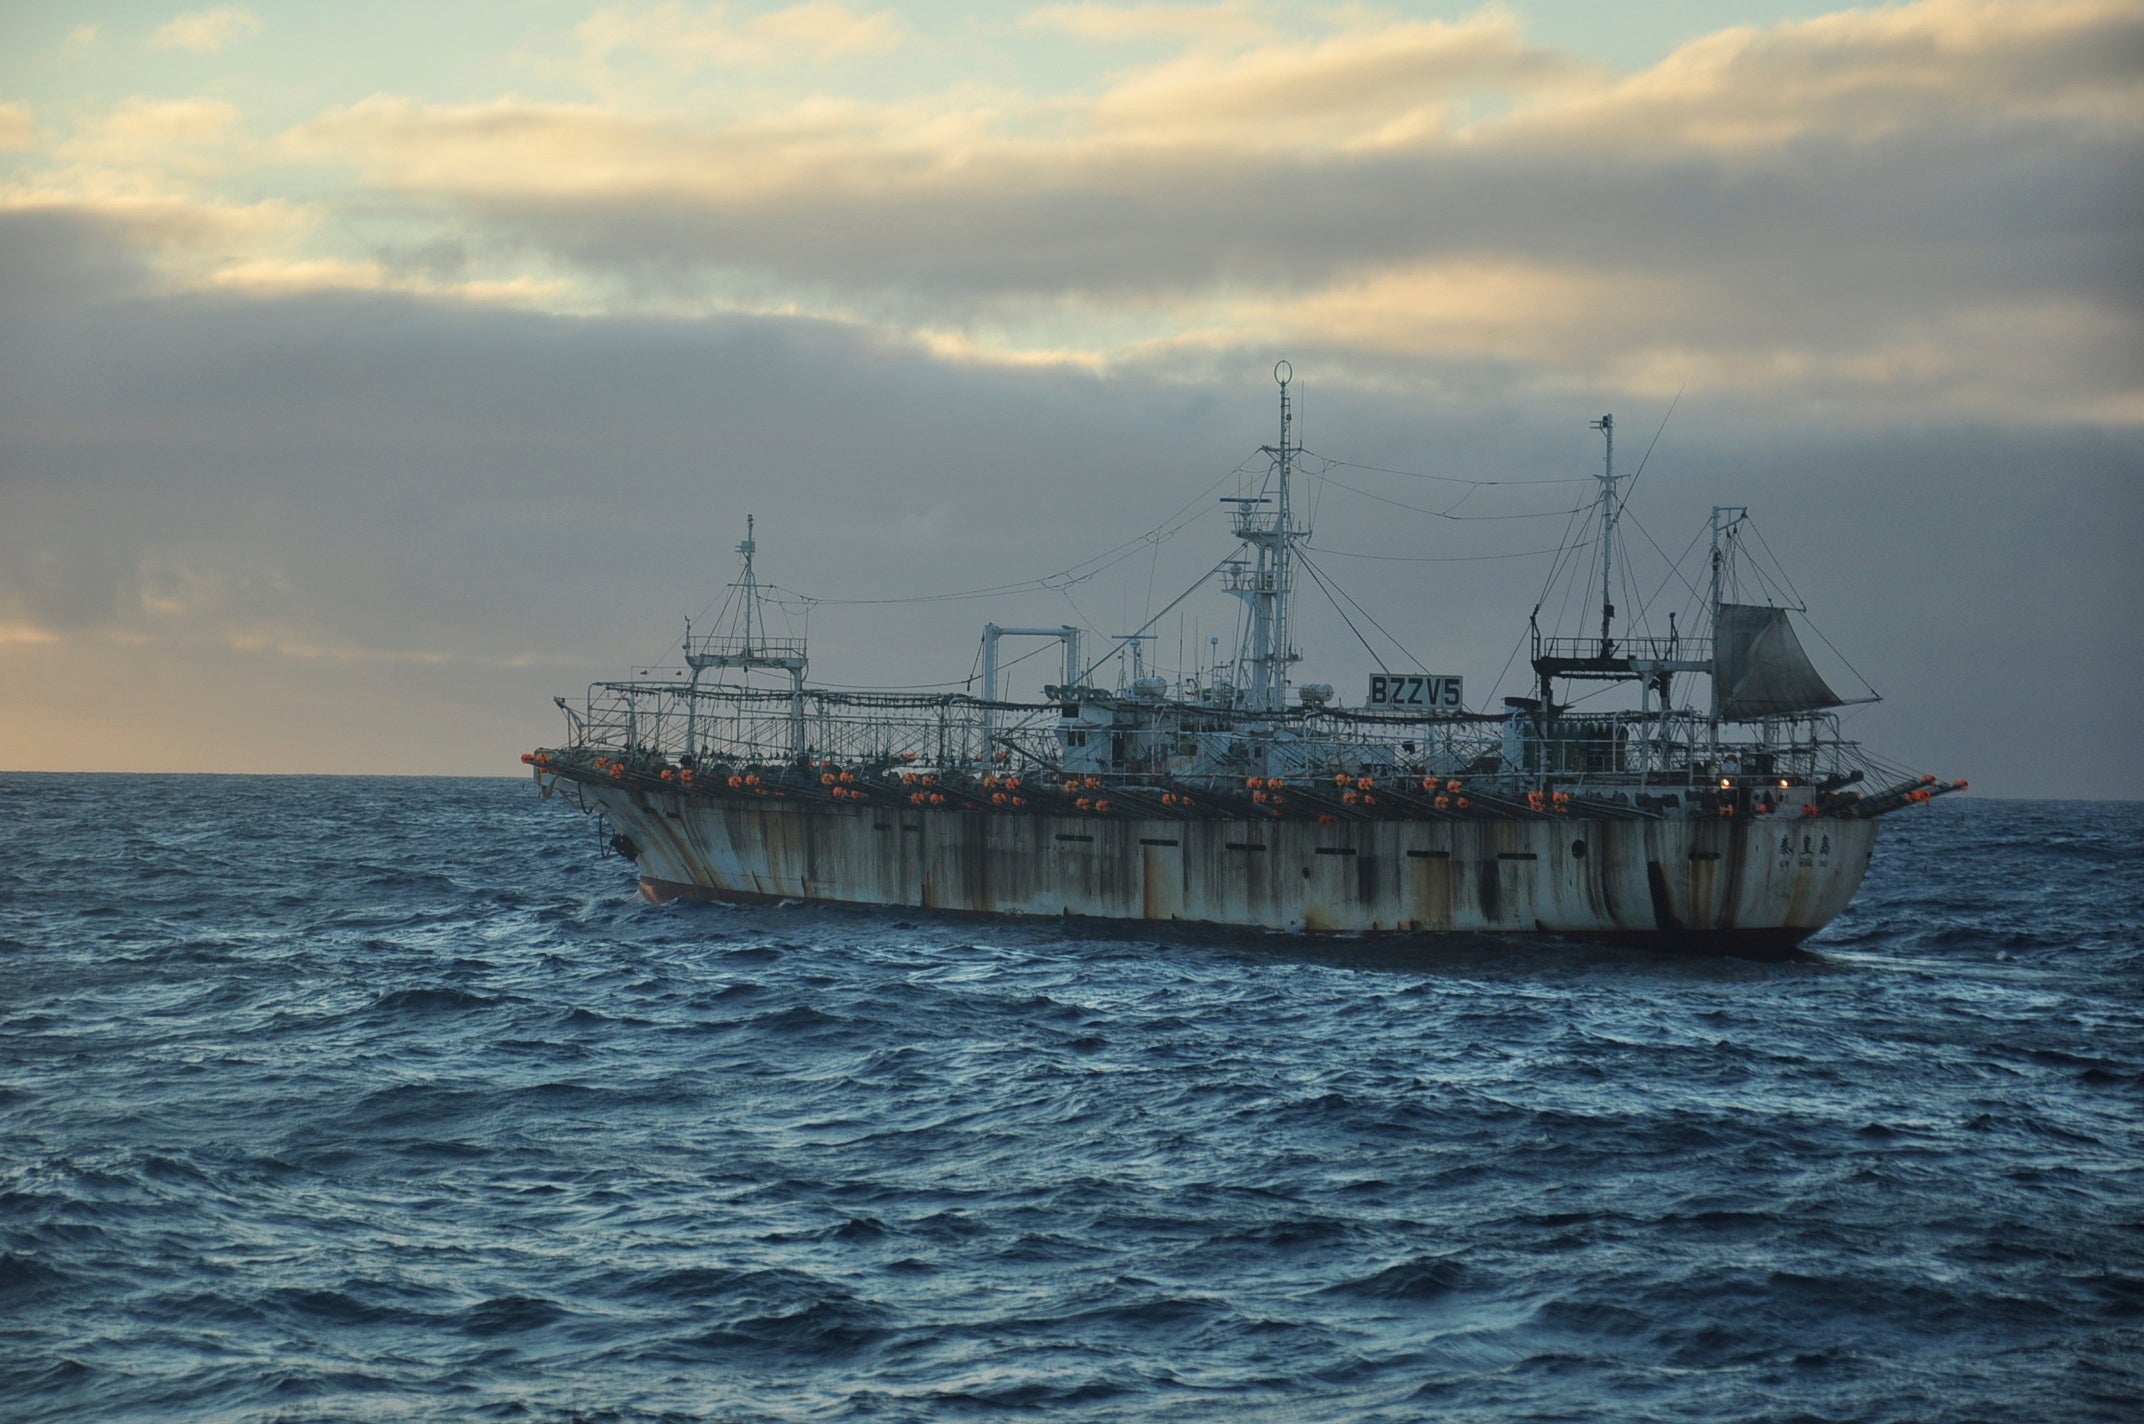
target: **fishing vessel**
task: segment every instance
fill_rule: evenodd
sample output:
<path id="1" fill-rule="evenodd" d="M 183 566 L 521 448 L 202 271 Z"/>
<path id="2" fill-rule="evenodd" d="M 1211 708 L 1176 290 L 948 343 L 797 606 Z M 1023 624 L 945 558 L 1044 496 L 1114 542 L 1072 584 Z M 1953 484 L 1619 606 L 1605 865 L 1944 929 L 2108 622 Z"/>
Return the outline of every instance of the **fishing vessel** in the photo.
<path id="1" fill-rule="evenodd" d="M 600 818 L 606 844 L 634 864 L 646 897 L 821 902 L 984 914 L 1215 925 L 1300 934 L 1515 934 L 1589 938 L 1758 957 L 1782 956 L 1841 913 L 1864 878 L 1884 816 L 1966 787 L 1883 763 L 1841 732 L 1843 698 L 1814 664 L 1794 626 L 1799 604 L 1752 597 L 1748 509 L 1713 508 L 1696 626 L 1635 633 L 1617 626 L 1615 557 L 1629 489 L 1615 462 L 1613 416 L 1591 422 L 1606 446 L 1597 485 L 1555 567 L 1598 571 L 1597 624 L 1572 637 L 1542 632 L 1538 605 L 1524 635 L 1533 678 L 1493 709 L 1469 706 L 1463 677 L 1381 665 L 1366 669 L 1358 699 L 1295 678 L 1297 578 L 1309 564 L 1288 366 L 1281 362 L 1278 443 L 1258 447 L 1264 475 L 1223 502 L 1235 549 L 1138 630 L 1104 639 L 1078 626 L 984 625 L 977 678 L 959 692 L 888 692 L 814 685 L 804 638 L 772 631 L 750 517 L 729 599 L 711 634 L 686 629 L 678 668 L 592 685 L 578 705 L 560 697 L 566 739 L 523 755 L 541 789 Z M 1149 670 L 1142 652 L 1154 629 L 1198 590 L 1218 588 L 1240 610 L 1233 648 L 1171 675 Z M 1007 639 L 1056 642 L 1063 674 L 1036 700 L 1007 699 L 999 652 Z"/>

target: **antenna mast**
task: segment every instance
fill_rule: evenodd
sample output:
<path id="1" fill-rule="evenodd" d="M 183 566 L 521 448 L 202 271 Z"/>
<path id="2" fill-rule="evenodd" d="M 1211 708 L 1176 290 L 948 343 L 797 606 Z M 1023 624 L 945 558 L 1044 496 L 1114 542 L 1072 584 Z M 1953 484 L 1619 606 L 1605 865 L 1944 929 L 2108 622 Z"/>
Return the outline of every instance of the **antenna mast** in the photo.
<path id="1" fill-rule="evenodd" d="M 1618 479 L 1613 463 L 1614 416 L 1607 414 L 1590 424 L 1590 428 L 1603 432 L 1606 446 L 1603 473 L 1597 477 L 1602 485 L 1603 520 L 1601 539 L 1601 567 L 1602 611 L 1600 657 L 1605 658 L 1612 656 L 1611 624 L 1615 611 L 1612 601 L 1612 561 L 1617 513 L 1616 488 Z"/>
<path id="2" fill-rule="evenodd" d="M 692 696 L 688 704 L 688 747 L 697 755 L 697 691 L 703 671 L 711 669 L 765 670 L 787 672 L 791 682 L 791 738 L 793 755 L 802 758 L 806 751 L 804 681 L 807 668 L 806 644 L 803 638 L 768 640 L 762 610 L 758 608 L 759 598 L 753 561 L 756 551 L 755 518 L 747 514 L 747 538 L 735 547 L 744 560 L 741 576 L 730 586 L 742 595 L 740 615 L 728 625 L 734 632 L 695 638 L 688 620 L 684 650 L 691 673 Z"/>
<path id="3" fill-rule="evenodd" d="M 1747 514 L 1746 506 L 1714 506 L 1711 511 L 1710 530 L 1711 541 L 1710 562 L 1710 606 L 1715 670 L 1719 665 L 1719 615 L 1723 598 L 1723 578 L 1727 572 L 1727 565 L 1732 556 L 1735 531 Z M 1712 677 L 1712 702 L 1711 719 L 1716 739 L 1721 710 L 1721 691 L 1717 674 Z"/>
<path id="4" fill-rule="evenodd" d="M 1292 553 L 1291 477 L 1294 450 L 1291 444 L 1292 413 L 1289 389 L 1293 367 L 1284 359 L 1276 364 L 1274 375 L 1280 387 L 1280 440 L 1278 449 L 1277 536 L 1275 544 L 1276 580 L 1272 659 L 1270 665 L 1268 707 L 1278 711 L 1285 707 L 1290 647 L 1289 612 Z"/>
<path id="5" fill-rule="evenodd" d="M 1273 370 L 1280 389 L 1281 443 L 1259 447 L 1275 461 L 1275 495 L 1228 497 L 1221 502 L 1235 505 L 1234 534 L 1254 552 L 1250 561 L 1230 561 L 1225 589 L 1244 600 L 1250 612 L 1248 639 L 1249 682 L 1244 689 L 1244 706 L 1255 711 L 1279 711 L 1285 708 L 1289 665 L 1294 660 L 1290 644 L 1290 604 L 1294 539 L 1309 535 L 1292 527 L 1292 464 L 1300 449 L 1293 441 L 1291 392 L 1292 366 L 1284 359 Z M 1258 508 L 1272 503 L 1272 514 Z"/>
<path id="6" fill-rule="evenodd" d="M 754 642 L 754 623 L 758 599 L 753 562 L 756 546 L 754 534 L 755 515 L 747 513 L 747 538 L 736 547 L 744 560 L 741 583 L 744 603 L 743 638 L 743 653 L 752 653 Z"/>

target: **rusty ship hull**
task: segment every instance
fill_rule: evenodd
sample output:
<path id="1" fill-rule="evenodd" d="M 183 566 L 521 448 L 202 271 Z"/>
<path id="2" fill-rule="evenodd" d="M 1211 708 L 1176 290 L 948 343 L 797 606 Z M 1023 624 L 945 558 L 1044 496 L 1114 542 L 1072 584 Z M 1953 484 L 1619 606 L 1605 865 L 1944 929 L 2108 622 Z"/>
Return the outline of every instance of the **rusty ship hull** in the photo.
<path id="1" fill-rule="evenodd" d="M 1735 819 L 1389 819 L 1328 826 L 1309 821 L 1067 815 L 709 797 L 590 778 L 580 793 L 619 833 L 616 845 L 635 860 L 643 893 L 658 901 L 680 896 L 751 902 L 788 900 L 1008 916 L 1058 916 L 1324 934 L 1525 934 L 1600 938 L 1754 957 L 1783 955 L 1831 921 L 1852 898 L 1869 864 L 1878 828 L 1874 820 L 1826 817 Z"/>

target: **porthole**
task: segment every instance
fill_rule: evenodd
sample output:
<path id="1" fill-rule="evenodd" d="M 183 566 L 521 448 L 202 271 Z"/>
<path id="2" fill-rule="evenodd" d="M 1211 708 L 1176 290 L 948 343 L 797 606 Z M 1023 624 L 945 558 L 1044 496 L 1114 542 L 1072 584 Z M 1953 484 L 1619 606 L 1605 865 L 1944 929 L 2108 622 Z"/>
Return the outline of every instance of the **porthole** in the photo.
<path id="1" fill-rule="evenodd" d="M 1572 856 L 1576 859 L 1583 859 L 1587 852 L 1587 843 L 1582 840 L 1575 840 L 1570 847 Z"/>

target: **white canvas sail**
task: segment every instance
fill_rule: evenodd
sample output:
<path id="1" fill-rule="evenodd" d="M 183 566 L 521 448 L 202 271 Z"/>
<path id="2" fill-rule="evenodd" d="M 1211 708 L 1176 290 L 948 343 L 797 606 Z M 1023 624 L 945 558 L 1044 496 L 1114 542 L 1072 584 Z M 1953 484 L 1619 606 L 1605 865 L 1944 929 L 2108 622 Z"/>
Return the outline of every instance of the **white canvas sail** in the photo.
<path id="1" fill-rule="evenodd" d="M 1808 658 L 1782 607 L 1720 604 L 1715 621 L 1713 671 L 1721 718 L 1729 720 L 1748 720 L 1797 714 L 1842 705 L 1844 701 L 1830 688 Z"/>

